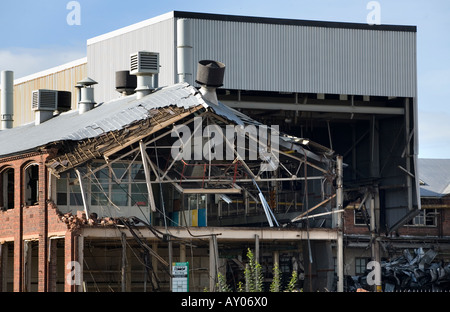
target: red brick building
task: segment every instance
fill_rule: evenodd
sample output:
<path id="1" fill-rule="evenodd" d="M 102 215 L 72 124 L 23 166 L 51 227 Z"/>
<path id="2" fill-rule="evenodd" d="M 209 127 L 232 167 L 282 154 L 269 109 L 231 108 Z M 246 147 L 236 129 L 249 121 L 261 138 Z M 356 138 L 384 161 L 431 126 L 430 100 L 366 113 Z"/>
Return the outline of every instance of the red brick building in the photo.
<path id="1" fill-rule="evenodd" d="M 432 248 L 438 252 L 438 258 L 446 262 L 450 262 L 450 159 L 419 159 L 421 206 L 422 210 L 414 217 L 391 235 L 387 236 L 380 233 L 380 239 L 382 246 L 382 259 L 388 259 L 401 255 L 404 249 L 412 250 L 421 247 L 426 250 Z M 357 202 L 348 206 L 344 214 L 344 230 L 346 242 L 346 273 L 350 275 L 359 275 L 365 270 L 365 265 L 372 257 L 370 247 L 370 241 L 371 237 L 369 212 L 362 208 Z"/>

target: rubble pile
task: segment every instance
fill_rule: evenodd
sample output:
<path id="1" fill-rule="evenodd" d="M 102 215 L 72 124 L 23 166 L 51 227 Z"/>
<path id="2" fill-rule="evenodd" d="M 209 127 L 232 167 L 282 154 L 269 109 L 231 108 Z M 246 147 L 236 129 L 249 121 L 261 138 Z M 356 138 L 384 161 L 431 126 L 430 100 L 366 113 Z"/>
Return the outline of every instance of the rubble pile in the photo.
<path id="1" fill-rule="evenodd" d="M 104 226 L 110 226 L 118 224 L 118 220 L 111 217 L 99 218 L 98 219 L 97 214 L 93 213 L 90 214 L 89 218 L 86 218 L 86 214 L 82 211 L 78 211 L 76 215 L 69 213 L 62 214 L 60 217 L 62 222 L 66 223 L 70 231 L 78 228 L 83 225 L 88 225 L 93 226 L 97 225 Z"/>
<path id="2" fill-rule="evenodd" d="M 408 250 L 404 250 L 401 256 L 389 261 L 385 261 L 381 263 L 383 291 L 387 292 L 416 290 L 425 291 L 450 291 L 450 264 L 446 264 L 442 261 L 434 261 L 437 255 L 436 251 L 431 249 L 426 252 L 421 248 L 414 249 L 414 255 Z M 371 290 L 368 279 L 369 270 L 364 276 L 353 277 L 354 287 Z"/>

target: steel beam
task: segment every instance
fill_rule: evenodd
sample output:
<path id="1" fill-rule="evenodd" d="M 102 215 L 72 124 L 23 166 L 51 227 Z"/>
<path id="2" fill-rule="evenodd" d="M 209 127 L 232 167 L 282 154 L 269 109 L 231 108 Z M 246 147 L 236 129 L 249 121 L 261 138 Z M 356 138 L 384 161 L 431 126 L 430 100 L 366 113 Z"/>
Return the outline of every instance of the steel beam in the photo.
<path id="1" fill-rule="evenodd" d="M 405 115 L 405 109 L 401 107 L 390 107 L 368 106 L 352 106 L 338 105 L 306 104 L 293 104 L 270 102 L 237 101 L 220 101 L 223 103 L 234 108 L 254 109 L 273 110 L 288 110 L 293 111 L 316 112 L 341 113 L 356 114 L 370 114 L 393 115 Z"/>

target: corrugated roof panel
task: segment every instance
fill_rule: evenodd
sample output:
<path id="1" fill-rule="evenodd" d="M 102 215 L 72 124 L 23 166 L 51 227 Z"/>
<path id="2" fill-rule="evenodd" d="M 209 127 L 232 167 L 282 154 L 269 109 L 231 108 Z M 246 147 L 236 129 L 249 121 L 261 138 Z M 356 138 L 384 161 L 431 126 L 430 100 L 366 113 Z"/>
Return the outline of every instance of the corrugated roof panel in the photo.
<path id="1" fill-rule="evenodd" d="M 149 118 L 154 114 L 159 114 L 158 109 L 172 106 L 176 106 L 187 109 L 201 105 L 206 107 L 210 106 L 213 111 L 229 120 L 238 124 L 243 124 L 243 120 L 250 120 L 248 117 L 221 103 L 214 105 L 206 103 L 201 96 L 197 89 L 185 83 L 181 83 L 168 87 L 162 88 L 148 96 L 138 99 L 134 95 L 117 99 L 98 105 L 92 110 L 80 115 L 78 111 L 72 111 L 61 114 L 37 126 L 32 123 L 5 131 L 0 131 L 0 141 L 9 143 L 0 145 L 0 156 L 4 156 L 34 149 L 50 143 L 68 140 L 75 141 L 96 137 L 105 133 L 120 130 L 139 121 Z"/>
<path id="2" fill-rule="evenodd" d="M 121 98 L 105 103 L 99 105 L 93 109 L 81 115 L 76 110 L 61 114 L 37 126 L 32 123 L 5 131 L 0 131 L 0 141 L 8 144 L 0 144 L 0 155 L 7 155 L 29 150 L 45 145 L 49 143 L 67 140 L 81 140 L 98 136 L 104 133 L 112 131 L 120 130 L 129 125 L 141 120 L 148 118 L 151 114 L 150 110 L 175 105 L 186 108 L 192 107 L 204 104 L 203 98 L 195 96 L 196 89 L 186 84 L 177 84 L 172 86 L 161 89 L 151 95 L 138 100 L 133 96 Z"/>

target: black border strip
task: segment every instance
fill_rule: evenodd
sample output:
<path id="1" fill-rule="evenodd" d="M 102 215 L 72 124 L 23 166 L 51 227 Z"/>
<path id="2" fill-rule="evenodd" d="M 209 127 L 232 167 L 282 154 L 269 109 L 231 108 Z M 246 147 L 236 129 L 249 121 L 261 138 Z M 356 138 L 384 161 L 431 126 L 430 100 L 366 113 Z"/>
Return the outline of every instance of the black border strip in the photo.
<path id="1" fill-rule="evenodd" d="M 417 32 L 417 26 L 395 25 L 372 25 L 361 23 L 339 22 L 304 20 L 277 18 L 257 17 L 233 15 L 229 15 L 205 13 L 192 12 L 178 11 L 174 11 L 174 17 L 179 18 L 187 18 L 211 20 L 254 23 L 272 24 L 285 25 L 304 26 L 319 27 L 332 28 L 355 29 L 375 30 L 386 31 Z"/>

